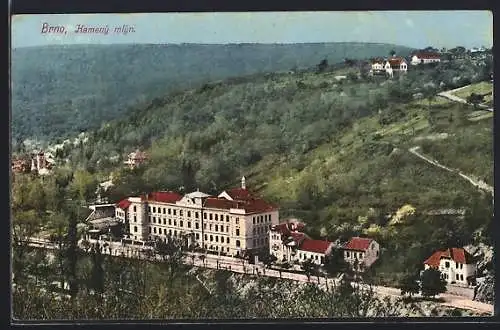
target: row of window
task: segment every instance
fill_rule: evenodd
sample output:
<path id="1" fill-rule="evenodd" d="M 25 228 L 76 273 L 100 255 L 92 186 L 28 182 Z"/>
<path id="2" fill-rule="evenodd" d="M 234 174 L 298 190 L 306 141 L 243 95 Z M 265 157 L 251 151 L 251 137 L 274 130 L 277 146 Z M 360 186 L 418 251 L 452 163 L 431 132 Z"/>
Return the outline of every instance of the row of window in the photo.
<path id="1" fill-rule="evenodd" d="M 216 236 L 212 235 L 205 234 L 204 237 L 206 242 L 207 241 L 209 240 L 211 242 L 216 241 L 214 242 L 219 242 L 219 236 L 215 235 Z M 224 237 L 222 236 L 220 236 L 220 243 L 224 243 Z M 228 237 L 226 237 L 226 244 L 229 244 L 230 242 L 230 238 Z"/>
<path id="2" fill-rule="evenodd" d="M 363 258 L 363 254 L 362 252 L 358 252 L 356 256 L 356 252 L 352 252 L 346 251 L 345 253 L 347 258 L 350 258 L 352 254 L 352 258 L 356 258 L 357 257 L 359 259 Z"/>
<path id="3" fill-rule="evenodd" d="M 253 244 L 254 248 L 256 246 L 261 246 L 265 244 L 265 242 L 266 244 L 268 240 L 267 236 L 264 240 L 264 238 L 257 239 L 253 239 Z"/>
<path id="4" fill-rule="evenodd" d="M 254 227 L 253 230 L 253 235 L 258 235 L 267 233 L 266 232 L 266 227 Z"/>
<path id="5" fill-rule="evenodd" d="M 166 214 L 170 215 L 177 216 L 177 210 L 180 217 L 184 216 L 184 210 L 180 209 L 180 210 L 168 208 L 164 207 L 148 206 L 148 212 L 156 214 Z M 203 213 L 203 219 L 213 220 L 218 221 L 224 221 L 224 218 L 228 223 L 230 220 L 230 216 L 222 214 L 214 213 Z M 199 212 L 191 212 L 190 210 L 186 210 L 186 216 L 190 219 L 194 213 L 195 220 L 200 218 Z M 134 213 L 136 210 L 135 205 L 134 207 Z M 238 222 L 238 220 L 240 219 L 236 218 Z"/>
<path id="6" fill-rule="evenodd" d="M 253 219 L 253 224 L 266 223 L 271 222 L 271 215 L 269 214 L 264 214 L 266 215 L 254 216 Z"/>
<path id="7" fill-rule="evenodd" d="M 206 230 L 218 232 L 224 232 L 224 226 L 222 225 L 216 225 L 204 223 L 204 229 Z M 226 226 L 226 232 L 229 232 L 229 226 Z M 238 234 L 236 235 L 239 235 L 239 229 L 237 229 Z"/>
<path id="8" fill-rule="evenodd" d="M 456 269 L 463 269 L 463 264 L 461 263 L 456 262 Z M 449 261 L 445 261 L 445 267 L 448 268 L 450 267 L 450 263 Z"/>
<path id="9" fill-rule="evenodd" d="M 311 257 L 312 260 L 321 261 L 319 262 L 324 263 L 324 258 L 323 256 L 319 257 L 318 255 L 315 255 Z M 308 259 L 307 254 L 305 253 L 299 253 L 299 261 L 300 259 L 304 260 Z"/>

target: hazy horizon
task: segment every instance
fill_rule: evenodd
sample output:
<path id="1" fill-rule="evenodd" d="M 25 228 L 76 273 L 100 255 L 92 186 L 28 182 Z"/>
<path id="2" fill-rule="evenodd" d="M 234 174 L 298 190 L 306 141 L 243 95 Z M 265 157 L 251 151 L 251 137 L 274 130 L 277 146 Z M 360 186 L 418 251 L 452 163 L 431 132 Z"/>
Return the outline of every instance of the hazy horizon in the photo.
<path id="1" fill-rule="evenodd" d="M 25 15 L 16 15 L 12 17 L 11 28 L 11 44 L 14 49 L 38 46 L 88 44 L 96 45 L 125 44 L 292 44 L 355 43 L 390 44 L 416 48 L 424 48 L 428 46 L 439 48 L 452 48 L 460 45 L 467 48 L 483 46 L 491 47 L 493 43 L 493 21 L 491 11 L 374 11 L 342 12 L 289 12 L 191 13 L 91 14 Z M 126 34 L 96 34 L 72 33 L 78 25 L 82 25 L 113 28 L 119 26 L 133 27 L 136 31 Z M 47 23 L 52 26 L 65 26 L 69 34 L 53 34 L 41 33 L 42 23 Z M 438 33 L 434 26 L 439 26 Z"/>

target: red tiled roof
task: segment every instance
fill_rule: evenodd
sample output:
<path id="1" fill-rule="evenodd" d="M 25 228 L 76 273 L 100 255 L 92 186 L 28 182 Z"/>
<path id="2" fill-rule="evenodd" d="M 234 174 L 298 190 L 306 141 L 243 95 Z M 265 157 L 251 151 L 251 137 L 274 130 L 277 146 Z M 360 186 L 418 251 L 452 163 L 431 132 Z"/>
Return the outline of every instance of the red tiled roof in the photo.
<path id="1" fill-rule="evenodd" d="M 252 197 L 251 193 L 246 189 L 242 188 L 234 188 L 226 191 L 228 195 L 232 198 L 236 200 L 244 200 Z"/>
<path id="2" fill-rule="evenodd" d="M 160 192 L 153 192 L 147 195 L 141 197 L 142 200 L 153 201 L 165 203 L 174 203 L 182 199 L 182 195 L 181 195 L 177 193 L 168 191 L 169 192 L 162 191 Z"/>
<path id="3" fill-rule="evenodd" d="M 428 259 L 423 262 L 432 267 L 439 267 L 440 259 L 443 258 L 449 258 L 458 263 L 467 264 L 472 263 L 472 256 L 466 251 L 462 248 L 452 248 L 444 250 L 437 251 L 431 255 Z"/>
<path id="4" fill-rule="evenodd" d="M 332 243 L 328 241 L 318 240 L 305 239 L 302 243 L 299 248 L 299 250 L 317 253 L 321 253 L 324 254 Z"/>
<path id="5" fill-rule="evenodd" d="M 400 57 L 395 57 L 397 58 L 392 58 L 388 59 L 388 61 L 391 67 L 399 67 L 400 65 L 404 60 L 404 59 Z"/>
<path id="6" fill-rule="evenodd" d="M 122 200 L 116 204 L 118 207 L 124 210 L 126 210 L 131 204 L 131 203 L 128 199 L 124 199 Z"/>
<path id="7" fill-rule="evenodd" d="M 244 209 L 246 213 L 257 213 L 268 212 L 276 210 L 278 206 L 265 202 L 264 200 L 257 198 L 251 198 L 244 200 L 228 200 L 224 198 L 214 197 L 206 198 L 204 206 L 209 208 L 222 209 L 232 209 L 230 208 L 239 209 Z"/>
<path id="8" fill-rule="evenodd" d="M 351 240 L 344 245 L 344 249 L 349 250 L 362 251 L 366 251 L 373 240 L 373 239 L 368 238 L 355 237 L 351 238 Z"/>
<path id="9" fill-rule="evenodd" d="M 440 55 L 435 53 L 431 53 L 419 52 L 420 53 L 415 53 L 414 56 L 416 56 L 421 59 L 440 59 L 441 56 Z"/>

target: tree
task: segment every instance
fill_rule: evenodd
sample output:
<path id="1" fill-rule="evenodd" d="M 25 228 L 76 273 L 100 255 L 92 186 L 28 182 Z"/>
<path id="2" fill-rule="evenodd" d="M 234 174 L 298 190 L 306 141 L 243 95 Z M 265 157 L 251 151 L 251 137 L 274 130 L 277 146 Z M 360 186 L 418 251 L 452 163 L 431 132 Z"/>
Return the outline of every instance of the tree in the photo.
<path id="1" fill-rule="evenodd" d="M 310 278 L 314 271 L 314 265 L 311 259 L 308 259 L 301 263 L 301 267 L 302 269 L 305 273 L 308 279 L 308 283 L 310 280 Z"/>
<path id="2" fill-rule="evenodd" d="M 475 93 L 471 93 L 466 99 L 466 102 L 469 104 L 473 105 L 474 109 L 477 109 L 478 105 L 484 102 L 484 96 Z"/>
<path id="3" fill-rule="evenodd" d="M 396 51 L 394 49 L 390 51 L 389 54 L 391 57 L 395 56 L 396 55 Z"/>
<path id="4" fill-rule="evenodd" d="M 421 286 L 422 296 L 427 297 L 433 297 L 441 293 L 443 293 L 447 291 L 446 282 L 443 278 L 441 272 L 438 270 L 433 268 L 429 268 L 422 273 L 421 280 Z"/>
<path id="5" fill-rule="evenodd" d="M 328 61 L 327 59 L 323 59 L 318 65 L 317 68 L 317 72 L 320 73 L 324 72 L 328 67 L 329 66 Z"/>
<path id="6" fill-rule="evenodd" d="M 402 295 L 406 295 L 407 293 L 411 298 L 413 294 L 418 294 L 420 291 L 420 286 L 418 282 L 418 277 L 413 274 L 405 274 L 403 278 L 401 280 L 399 286 Z"/>
<path id="7" fill-rule="evenodd" d="M 330 275 L 334 277 L 341 273 L 345 272 L 349 266 L 344 259 L 343 254 L 343 250 L 338 248 L 333 248 L 331 254 L 326 256 L 324 266 L 325 271 Z"/>

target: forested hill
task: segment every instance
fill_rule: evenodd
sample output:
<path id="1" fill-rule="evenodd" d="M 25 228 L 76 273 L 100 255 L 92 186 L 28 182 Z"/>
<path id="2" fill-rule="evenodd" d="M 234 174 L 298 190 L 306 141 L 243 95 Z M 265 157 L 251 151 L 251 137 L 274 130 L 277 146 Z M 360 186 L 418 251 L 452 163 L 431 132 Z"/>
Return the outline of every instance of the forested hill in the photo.
<path id="1" fill-rule="evenodd" d="M 88 45 L 54 46 L 20 48 L 12 50 L 12 94 L 13 140 L 30 137 L 45 138 L 59 137 L 100 126 L 102 122 L 119 117 L 129 110 L 130 106 L 170 92 L 194 87 L 205 82 L 265 72 L 287 71 L 293 68 L 311 68 L 326 58 L 330 64 L 342 62 L 346 58 L 358 59 L 386 55 L 392 50 L 403 56 L 409 54 L 410 48 L 386 44 L 348 43 L 318 43 L 314 44 L 240 44 L 218 45 L 187 44 L 175 45 Z"/>

